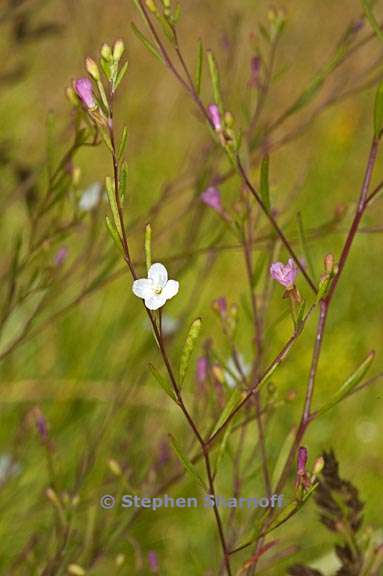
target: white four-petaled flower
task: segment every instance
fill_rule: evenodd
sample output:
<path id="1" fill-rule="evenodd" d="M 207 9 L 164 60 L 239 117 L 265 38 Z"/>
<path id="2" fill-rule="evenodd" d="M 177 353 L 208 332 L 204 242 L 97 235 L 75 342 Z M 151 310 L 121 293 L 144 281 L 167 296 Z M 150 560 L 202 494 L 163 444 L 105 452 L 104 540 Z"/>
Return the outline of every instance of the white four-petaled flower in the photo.
<path id="1" fill-rule="evenodd" d="M 148 278 L 139 279 L 134 281 L 132 289 L 136 296 L 145 300 L 145 306 L 151 310 L 156 310 L 162 307 L 166 301 L 170 299 L 178 293 L 179 287 L 179 282 L 172 280 L 168 280 L 168 274 L 165 266 L 160 263 L 155 263 L 148 269 Z"/>

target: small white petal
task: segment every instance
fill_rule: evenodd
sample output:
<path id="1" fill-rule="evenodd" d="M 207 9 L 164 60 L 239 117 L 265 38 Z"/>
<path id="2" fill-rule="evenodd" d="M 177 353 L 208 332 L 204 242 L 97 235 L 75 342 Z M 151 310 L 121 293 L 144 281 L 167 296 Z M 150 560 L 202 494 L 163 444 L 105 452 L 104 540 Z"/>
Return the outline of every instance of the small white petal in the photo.
<path id="1" fill-rule="evenodd" d="M 162 294 L 167 298 L 165 299 L 169 299 L 173 297 L 178 293 L 179 289 L 179 282 L 174 280 L 169 280 L 164 288 L 163 287 Z"/>
<path id="2" fill-rule="evenodd" d="M 83 193 L 81 197 L 79 202 L 79 206 L 80 210 L 85 211 L 90 211 L 94 209 L 98 204 L 101 198 L 102 189 L 102 185 L 100 182 L 96 182 L 88 187 Z"/>
<path id="3" fill-rule="evenodd" d="M 142 298 L 144 299 L 149 298 L 153 295 L 153 284 L 152 280 L 148 279 L 138 279 L 133 282 L 133 284 L 132 288 L 133 292 L 137 297 Z"/>
<path id="4" fill-rule="evenodd" d="M 166 297 L 162 294 L 155 294 L 145 299 L 145 305 L 148 309 L 152 310 L 156 310 L 160 308 L 164 305 L 166 301 Z"/>
<path id="5" fill-rule="evenodd" d="M 149 269 L 148 274 L 148 278 L 152 279 L 155 286 L 159 288 L 163 288 L 166 284 L 168 280 L 168 274 L 165 266 L 160 263 L 154 263 Z"/>

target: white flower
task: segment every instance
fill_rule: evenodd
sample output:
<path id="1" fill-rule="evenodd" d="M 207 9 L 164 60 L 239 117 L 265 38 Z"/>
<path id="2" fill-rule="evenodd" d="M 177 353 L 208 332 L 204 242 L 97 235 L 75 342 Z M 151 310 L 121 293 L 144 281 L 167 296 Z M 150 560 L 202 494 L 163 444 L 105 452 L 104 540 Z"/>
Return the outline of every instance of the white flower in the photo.
<path id="1" fill-rule="evenodd" d="M 99 203 L 101 198 L 102 188 L 102 184 L 99 182 L 95 182 L 86 189 L 82 194 L 79 203 L 79 207 L 81 211 L 87 212 L 93 210 Z"/>
<path id="2" fill-rule="evenodd" d="M 5 453 L 0 455 L 0 486 L 6 482 L 9 478 L 18 474 L 21 470 L 21 466 L 15 461 L 13 459 L 9 454 Z"/>
<path id="3" fill-rule="evenodd" d="M 225 370 L 225 379 L 227 384 L 231 389 L 237 386 L 238 382 L 242 381 L 242 376 L 238 368 L 236 363 L 231 356 L 227 365 L 227 370 Z M 242 374 L 246 377 L 250 376 L 251 370 L 251 365 L 244 360 L 243 356 L 239 352 L 237 359 L 241 368 Z"/>
<path id="4" fill-rule="evenodd" d="M 136 296 L 145 300 L 145 306 L 151 310 L 156 310 L 162 307 L 168 299 L 170 299 L 178 293 L 179 287 L 179 283 L 174 280 L 168 280 L 168 274 L 165 266 L 159 263 L 154 263 L 149 269 L 148 274 L 148 278 L 139 279 L 134 281 L 132 289 Z"/>

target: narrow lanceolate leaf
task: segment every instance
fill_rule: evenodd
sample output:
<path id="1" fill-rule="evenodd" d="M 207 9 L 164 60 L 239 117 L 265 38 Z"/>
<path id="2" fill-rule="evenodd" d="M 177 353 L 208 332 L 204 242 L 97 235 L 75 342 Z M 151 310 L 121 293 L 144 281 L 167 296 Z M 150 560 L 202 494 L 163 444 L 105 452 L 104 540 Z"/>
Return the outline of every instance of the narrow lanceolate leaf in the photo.
<path id="1" fill-rule="evenodd" d="M 198 483 L 200 483 L 204 490 L 208 490 L 203 480 L 199 474 L 196 468 L 185 454 L 177 441 L 172 435 L 169 435 L 172 445 L 178 457 L 185 468 L 194 478 Z"/>
<path id="2" fill-rule="evenodd" d="M 377 91 L 375 100 L 374 121 L 374 129 L 375 137 L 380 137 L 382 133 L 383 129 L 383 80 L 379 85 Z"/>
<path id="3" fill-rule="evenodd" d="M 115 226 L 121 238 L 122 236 L 122 231 L 115 195 L 114 183 L 110 177 L 106 177 L 106 186 L 109 203 L 112 213 Z"/>
<path id="4" fill-rule="evenodd" d="M 114 83 L 114 90 L 116 90 L 123 79 L 126 73 L 128 66 L 128 62 L 126 61 L 121 68 L 118 73 L 116 79 Z"/>
<path id="5" fill-rule="evenodd" d="M 122 159 L 125 154 L 127 145 L 128 134 L 128 130 L 126 126 L 123 129 L 121 137 L 118 148 L 117 156 L 119 161 Z"/>
<path id="6" fill-rule="evenodd" d="M 220 416 L 211 434 L 212 437 L 221 427 L 242 399 L 242 392 L 237 388 L 235 388 Z"/>
<path id="7" fill-rule="evenodd" d="M 383 42 L 383 32 L 379 24 L 374 15 L 372 7 L 372 3 L 371 0 L 361 0 L 362 4 L 363 7 L 369 22 L 371 26 L 378 38 L 380 38 Z"/>
<path id="8" fill-rule="evenodd" d="M 121 253 L 123 253 L 123 251 L 121 241 L 117 231 L 114 225 L 110 220 L 110 219 L 107 215 L 105 219 L 107 229 L 111 236 L 115 244 Z"/>
<path id="9" fill-rule="evenodd" d="M 176 401 L 176 397 L 174 392 L 167 378 L 161 375 L 159 371 L 151 364 L 149 364 L 149 367 L 154 377 L 168 396 L 175 401 Z"/>
<path id="10" fill-rule="evenodd" d="M 266 534 L 268 534 L 277 528 L 282 525 L 298 512 L 299 512 L 302 507 L 309 499 L 312 496 L 318 485 L 319 484 L 314 484 L 305 493 L 302 500 L 295 500 L 286 505 L 272 523 L 267 530 Z"/>
<path id="11" fill-rule="evenodd" d="M 217 104 L 222 114 L 223 111 L 223 104 L 221 92 L 220 79 L 219 73 L 216 62 L 214 56 L 210 50 L 207 53 L 209 68 L 212 84 L 215 103 Z"/>
<path id="12" fill-rule="evenodd" d="M 120 172 L 119 189 L 120 196 L 121 198 L 121 202 L 124 202 L 126 195 L 127 188 L 128 174 L 128 167 L 126 162 L 125 161 L 122 165 Z"/>
<path id="13" fill-rule="evenodd" d="M 102 102 L 105 107 L 106 110 L 109 110 L 109 104 L 108 99 L 106 95 L 104 87 L 101 81 L 99 81 L 98 80 L 97 85 Z"/>
<path id="14" fill-rule="evenodd" d="M 179 375 L 180 384 L 181 386 L 184 380 L 190 363 L 191 357 L 195 344 L 200 332 L 202 320 L 198 318 L 194 320 L 190 328 L 183 350 L 181 357 Z"/>
<path id="15" fill-rule="evenodd" d="M 263 159 L 261 164 L 260 183 L 260 190 L 262 201 L 269 212 L 271 208 L 270 201 L 269 176 L 269 157 L 267 154 Z"/>
<path id="16" fill-rule="evenodd" d="M 227 426 L 220 443 L 217 451 L 217 455 L 215 465 L 215 474 L 216 474 L 218 470 L 223 457 L 226 451 L 228 445 L 228 441 L 231 434 L 233 423 L 233 419 Z"/>
<path id="17" fill-rule="evenodd" d="M 132 29 L 134 33 L 140 41 L 141 41 L 148 51 L 152 53 L 156 58 L 160 60 L 161 63 L 163 63 L 163 59 L 160 53 L 152 42 L 144 36 L 144 34 L 138 29 L 134 23 L 131 23 Z"/>
<path id="18" fill-rule="evenodd" d="M 316 415 L 322 415 L 349 396 L 364 377 L 369 369 L 375 356 L 375 352 L 371 351 L 363 362 L 358 368 L 346 381 L 341 387 L 331 400 L 316 412 Z"/>
<path id="19" fill-rule="evenodd" d="M 152 236 L 151 225 L 147 224 L 145 231 L 145 249 L 146 267 L 148 272 L 152 262 L 151 253 L 151 240 Z"/>
<path id="20" fill-rule="evenodd" d="M 198 95 L 200 95 L 202 78 L 203 66 L 203 59 L 204 55 L 202 42 L 200 39 L 198 43 L 198 48 L 196 64 L 195 77 L 195 88 Z"/>
<path id="21" fill-rule="evenodd" d="M 272 481 L 271 479 L 272 486 L 276 486 L 281 476 L 283 470 L 287 461 L 287 459 L 294 442 L 296 434 L 296 429 L 292 428 L 289 433 L 286 437 L 283 443 L 278 456 L 272 475 Z"/>

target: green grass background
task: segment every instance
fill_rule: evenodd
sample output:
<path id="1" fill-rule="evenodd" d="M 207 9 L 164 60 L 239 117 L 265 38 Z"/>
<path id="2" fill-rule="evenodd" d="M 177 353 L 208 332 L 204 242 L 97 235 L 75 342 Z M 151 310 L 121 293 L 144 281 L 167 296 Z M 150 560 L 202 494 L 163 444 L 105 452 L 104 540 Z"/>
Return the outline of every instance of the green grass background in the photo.
<path id="1" fill-rule="evenodd" d="M 21 469 L 0 487 L 0 574 L 36 574 L 54 549 L 55 512 L 44 491 L 50 482 L 45 454 L 26 415 L 33 406 L 40 405 L 49 423 L 59 493 L 79 494 L 65 565 L 74 561 L 85 568 L 96 542 L 101 553 L 88 574 L 148 574 L 147 550 L 157 550 L 162 575 L 200 575 L 217 566 L 219 551 L 212 516 L 202 510 L 145 512 L 111 546 L 103 545 L 110 531 L 128 519 L 128 510 L 102 511 L 97 502 L 101 493 L 116 493 L 122 481 L 113 477 L 107 461 L 114 457 L 125 470 L 124 492 L 145 491 L 142 481 L 150 464 L 158 457 L 159 446 L 169 431 L 191 444 L 184 422 L 147 371 L 149 361 L 161 365 L 139 301 L 132 296 L 129 274 L 123 274 L 52 322 L 46 329 L 17 348 L 1 365 L 0 454 L 11 454 Z M 33 16 L 33 23 L 52 21 L 62 24 L 61 34 L 35 41 L 12 41 L 12 22 L 2 23 L 0 58 L 6 67 L 22 61 L 28 71 L 21 81 L 0 87 L 0 137 L 12 157 L 35 169 L 45 160 L 47 113 L 53 112 L 59 157 L 71 142 L 70 107 L 65 97 L 65 87 L 83 72 L 84 56 L 95 56 L 101 44 L 122 37 L 127 43 L 129 74 L 120 89 L 116 107 L 117 125 L 129 125 L 129 196 L 126 211 L 128 222 L 140 218 L 131 240 L 136 260 L 143 261 L 143 234 L 147 211 L 159 197 L 163 185 L 182 176 L 195 154 L 203 164 L 202 148 L 209 141 L 205 126 L 196 119 L 193 106 L 168 73 L 140 45 L 130 31 L 130 20 L 140 21 L 130 2 L 91 0 L 54 0 L 41 3 Z M 295 214 L 300 210 L 308 229 L 331 219 L 336 205 L 345 203 L 350 209 L 339 232 L 316 240 L 310 245 L 318 277 L 324 256 L 329 250 L 338 256 L 362 179 L 371 137 L 373 90 L 367 90 L 323 112 L 302 136 L 272 156 L 272 201 L 282 207 L 287 193 L 297 187 L 295 203 L 289 209 L 287 233 L 296 234 Z M 372 348 L 378 352 L 371 374 L 382 371 L 383 320 L 382 235 L 378 232 L 357 237 L 330 314 L 318 378 L 315 405 L 319 405 L 330 396 Z M 366 505 L 364 520 L 378 530 L 382 524 L 382 394 L 379 382 L 333 410 L 310 429 L 306 441 L 311 461 L 330 445 L 341 461 L 341 474 L 356 484 Z M 351 0 L 287 0 L 281 3 L 289 17 L 278 55 L 279 79 L 274 83 L 264 116 L 273 119 L 292 101 L 327 58 L 349 19 L 360 15 L 359 2 Z M 249 306 L 242 255 L 228 251 L 213 259 L 208 277 L 204 272 L 209 256 L 189 257 L 168 267 L 181 284 L 180 295 L 166 306 L 166 313 L 181 320 L 177 333 L 169 345 L 171 358 L 178 358 L 189 322 L 200 314 L 203 319 L 203 337 L 222 345 L 218 323 L 209 304 L 221 294 L 240 305 L 239 347 L 248 361 L 251 356 L 251 324 L 246 311 Z M 223 66 L 222 34 L 230 29 L 233 18 L 239 18 L 236 64 L 223 82 L 226 103 L 241 126 L 247 94 L 249 35 L 265 17 L 268 3 L 263 0 L 189 0 L 184 2 L 180 33 L 188 59 L 193 62 L 197 37 L 216 52 L 218 60 Z M 282 395 L 293 389 L 297 397 L 281 410 L 267 429 L 267 447 L 274 464 L 286 435 L 298 417 L 308 373 L 315 325 L 314 320 L 273 381 Z M 187 202 L 202 191 L 194 181 L 180 196 L 175 195 L 154 226 L 154 260 L 164 260 L 190 247 L 185 241 L 193 223 L 193 210 L 186 210 Z M 310 504 L 276 535 L 283 543 L 300 545 L 299 559 L 313 561 L 327 554 L 332 539 L 318 522 L 315 506 Z M 42 317 L 49 317 L 74 295 L 112 247 L 108 236 L 100 231 L 101 249 L 69 284 L 57 285 Z M 76 161 L 81 168 L 81 188 L 112 172 L 108 153 L 101 147 L 81 152 Z M 284 304 L 276 288 L 267 322 L 267 358 L 272 359 L 291 332 L 289 320 L 274 324 Z M 3 214 L 0 234 L 4 265 L 16 232 L 25 226 L 24 202 L 15 199 Z M 346 82 L 378 53 L 374 43 L 339 71 L 340 82 Z M 206 212 L 193 240 L 193 247 L 206 246 L 217 231 L 217 217 Z M 35 532 L 39 542 L 14 573 L 10 571 L 13 561 Z M 382 202 L 378 201 L 362 221 L 365 227 L 380 227 L 382 219 Z M 87 240 L 86 223 L 68 243 L 70 261 Z M 193 481 L 187 477 L 168 491 L 173 496 L 199 493 Z M 230 461 L 227 457 L 218 480 L 217 493 L 228 490 Z M 257 463 L 246 490 L 257 495 L 263 489 Z M 4 199 L 15 184 L 6 168 L 1 173 L 0 192 Z M 227 204 L 238 194 L 238 180 L 221 187 Z M 187 398 L 191 402 L 196 390 L 192 369 L 187 384 Z M 75 485 L 80 469 L 90 466 L 80 486 Z M 118 570 L 114 561 L 120 552 L 127 562 Z M 166 470 L 153 479 L 151 486 L 161 483 Z M 49 247 L 46 257 L 50 259 L 59 245 Z M 380 158 L 376 169 L 378 178 L 383 163 Z M 97 226 L 102 230 L 102 207 Z M 210 97 L 207 86 L 203 94 L 207 102 Z M 285 574 L 282 566 L 271 573 Z"/>

